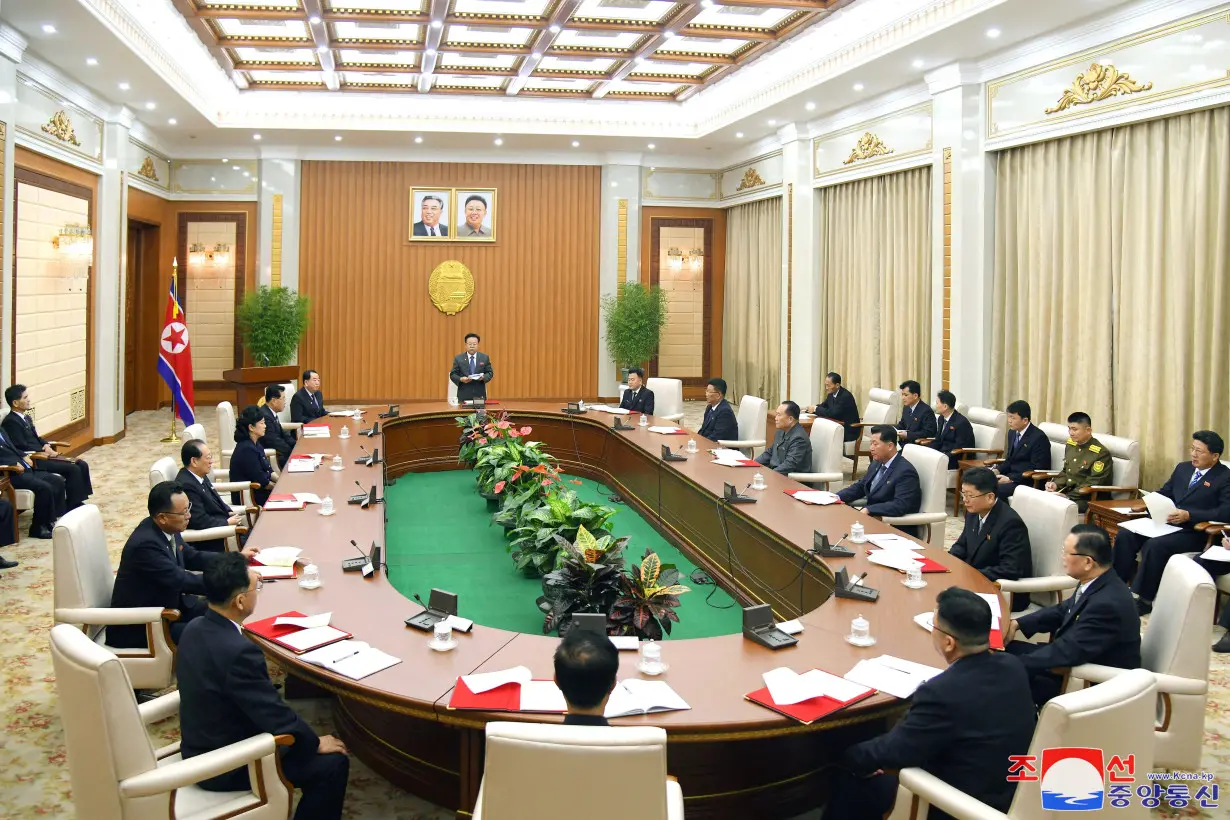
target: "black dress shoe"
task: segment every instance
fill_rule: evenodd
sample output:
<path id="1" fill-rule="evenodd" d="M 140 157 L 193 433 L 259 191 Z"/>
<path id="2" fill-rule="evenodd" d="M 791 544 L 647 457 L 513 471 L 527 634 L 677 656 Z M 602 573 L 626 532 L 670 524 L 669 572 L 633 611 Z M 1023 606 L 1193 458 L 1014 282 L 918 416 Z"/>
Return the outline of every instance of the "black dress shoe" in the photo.
<path id="1" fill-rule="evenodd" d="M 29 533 L 29 537 L 37 539 L 52 539 L 52 532 L 51 527 L 43 526 L 41 527 L 32 527 Z"/>
<path id="2" fill-rule="evenodd" d="M 0 555 L 0 569 L 9 569 L 14 568 L 18 566 L 18 562 L 10 560 L 5 559 Z"/>
<path id="3" fill-rule="evenodd" d="M 1212 647 L 1212 651 L 1216 653 L 1230 653 L 1230 632 L 1227 632 Z"/>
<path id="4" fill-rule="evenodd" d="M 1135 604 L 1138 615 L 1143 616 L 1149 615 L 1152 612 L 1153 608 L 1152 602 L 1146 600 L 1138 597 L 1135 600 Z"/>

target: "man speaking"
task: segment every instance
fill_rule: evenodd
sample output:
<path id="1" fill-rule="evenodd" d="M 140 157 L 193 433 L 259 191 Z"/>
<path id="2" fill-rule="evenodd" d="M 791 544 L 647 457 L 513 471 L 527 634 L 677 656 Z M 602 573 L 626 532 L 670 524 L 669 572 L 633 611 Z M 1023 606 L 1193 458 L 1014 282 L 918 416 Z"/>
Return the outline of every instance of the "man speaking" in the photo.
<path id="1" fill-rule="evenodd" d="M 486 385 L 494 376 L 489 356 L 478 351 L 480 337 L 474 333 L 470 333 L 465 336 L 466 350 L 455 356 L 449 378 L 457 387 L 457 399 L 463 402 L 477 399 L 486 400 Z"/>

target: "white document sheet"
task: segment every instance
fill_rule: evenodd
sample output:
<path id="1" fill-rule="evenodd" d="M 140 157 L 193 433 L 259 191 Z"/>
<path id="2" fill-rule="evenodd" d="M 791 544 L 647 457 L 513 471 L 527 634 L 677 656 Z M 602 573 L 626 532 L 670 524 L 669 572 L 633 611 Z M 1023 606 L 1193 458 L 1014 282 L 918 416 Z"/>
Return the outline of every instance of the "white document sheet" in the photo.
<path id="1" fill-rule="evenodd" d="M 1205 559 L 1210 560 L 1230 562 L 1230 550 L 1220 545 L 1213 545 L 1200 556 Z"/>
<path id="2" fill-rule="evenodd" d="M 871 551 L 868 555 L 868 560 L 876 564 L 898 570 L 903 572 L 920 563 L 916 553 L 906 550 L 881 550 Z"/>
<path id="3" fill-rule="evenodd" d="M 717 459 L 729 461 L 739 461 L 746 460 L 747 456 L 740 450 L 728 448 L 718 448 L 708 451 Z"/>
<path id="4" fill-rule="evenodd" d="M 932 632 L 934 628 L 934 622 L 933 624 L 934 614 L 931 610 L 914 616 L 913 621 L 925 629 L 929 632 Z"/>
<path id="5" fill-rule="evenodd" d="M 1002 611 L 1001 607 L 1002 600 L 998 594 L 990 593 L 976 593 L 987 602 L 991 610 L 992 616 L 992 629 L 999 629 Z"/>
<path id="6" fill-rule="evenodd" d="M 315 462 L 311 459 L 301 459 L 288 461 L 286 468 L 286 472 L 291 473 L 312 473 L 315 468 Z"/>
<path id="7" fill-rule="evenodd" d="M 293 494 L 296 500 L 305 504 L 317 504 L 321 503 L 321 499 L 316 494 L 300 492 Z"/>
<path id="8" fill-rule="evenodd" d="M 301 659 L 307 662 L 322 666 L 327 666 L 371 648 L 366 642 L 350 639 L 325 646 L 302 655 Z"/>
<path id="9" fill-rule="evenodd" d="M 649 426 L 647 429 L 651 432 L 663 434 L 675 434 L 680 432 L 681 428 L 673 426 Z"/>
<path id="10" fill-rule="evenodd" d="M 256 571 L 261 579 L 293 579 L 295 575 L 293 566 L 286 567 L 253 565 L 248 568 Z"/>
<path id="11" fill-rule="evenodd" d="M 860 661 L 851 671 L 844 676 L 846 680 L 881 691 L 899 698 L 906 698 L 912 695 L 919 685 L 942 672 L 942 670 L 886 655 L 873 659 Z"/>
<path id="12" fill-rule="evenodd" d="M 473 621 L 468 619 L 462 618 L 456 615 L 449 615 L 444 619 L 454 630 L 462 632 L 469 632 L 473 625 Z"/>
<path id="13" fill-rule="evenodd" d="M 836 494 L 831 492 L 819 490 L 811 490 L 807 491 L 800 491 L 794 494 L 795 499 L 803 502 L 820 505 L 828 505 L 836 503 L 840 500 Z"/>
<path id="14" fill-rule="evenodd" d="M 308 426 L 306 425 L 301 428 L 302 435 L 306 438 L 331 438 L 331 431 L 328 426 Z"/>
<path id="15" fill-rule="evenodd" d="M 821 696 L 829 697 L 840 702 L 845 703 L 869 692 L 869 688 L 819 670 L 811 670 L 800 675 L 786 666 L 766 672 L 762 676 L 772 698 L 777 705 L 790 705 Z"/>
<path id="16" fill-rule="evenodd" d="M 298 626 L 307 629 L 325 626 L 329 624 L 331 617 L 331 611 L 314 615 L 306 616 L 281 616 L 275 619 L 274 626 L 280 626 L 287 625 Z"/>
<path id="17" fill-rule="evenodd" d="M 300 548 L 287 546 L 276 546 L 262 549 L 257 552 L 256 559 L 262 564 L 268 567 L 288 567 L 294 565 L 302 551 Z"/>
<path id="18" fill-rule="evenodd" d="M 618 651 L 637 651 L 639 648 L 639 639 L 635 636 L 611 636 L 610 639 Z"/>
<path id="19" fill-rule="evenodd" d="M 532 680 L 532 674 L 528 667 L 518 666 L 510 669 L 462 676 L 462 679 L 471 692 L 478 694 L 488 691 L 502 685 L 513 682 L 523 684 Z"/>
<path id="20" fill-rule="evenodd" d="M 1145 493 L 1143 498 L 1150 516 L 1154 521 L 1165 522 L 1170 514 L 1177 511 L 1177 507 L 1172 499 L 1156 492 Z"/>
<path id="21" fill-rule="evenodd" d="M 877 547 L 884 550 L 906 550 L 917 551 L 922 550 L 924 546 L 908 538 L 893 534 L 866 534 L 866 540 Z"/>
<path id="22" fill-rule="evenodd" d="M 375 648 L 368 649 L 331 664 L 326 668 L 353 680 L 359 680 L 397 664 L 402 660 Z"/>
<path id="23" fill-rule="evenodd" d="M 617 684 L 611 695 L 604 713 L 605 717 L 609 718 L 663 711 L 684 710 L 692 708 L 664 681 L 650 681 L 639 679 L 628 679 Z"/>
<path id="24" fill-rule="evenodd" d="M 303 651 L 310 650 L 344 637 L 346 633 L 331 626 L 323 626 L 305 629 L 291 634 L 280 639 L 285 645 L 296 651 Z"/>
<path id="25" fill-rule="evenodd" d="M 802 622 L 798 619 L 794 619 L 776 624 L 776 628 L 790 635 L 801 633 L 804 629 Z"/>
<path id="26" fill-rule="evenodd" d="M 1118 523 L 1119 527 L 1146 538 L 1154 538 L 1180 531 L 1179 527 L 1165 523 L 1164 518 L 1160 522 L 1150 517 L 1146 517 Z"/>
<path id="27" fill-rule="evenodd" d="M 531 680 L 522 683 L 520 691 L 519 711 L 526 712 L 553 712 L 562 713 L 567 711 L 567 703 L 559 687 L 551 680 Z"/>

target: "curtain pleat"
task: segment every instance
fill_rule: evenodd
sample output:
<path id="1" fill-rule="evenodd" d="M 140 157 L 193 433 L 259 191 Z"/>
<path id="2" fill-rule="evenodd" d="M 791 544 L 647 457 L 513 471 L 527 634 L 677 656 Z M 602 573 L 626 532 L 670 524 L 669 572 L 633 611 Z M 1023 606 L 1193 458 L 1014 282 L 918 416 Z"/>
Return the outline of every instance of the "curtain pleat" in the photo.
<path id="1" fill-rule="evenodd" d="M 728 383 L 729 395 L 733 402 L 745 393 L 764 398 L 774 407 L 780 395 L 780 370 L 783 342 L 781 323 L 782 245 L 781 197 L 774 197 L 732 207 L 727 211 L 727 241 L 723 329 L 723 376 Z"/>

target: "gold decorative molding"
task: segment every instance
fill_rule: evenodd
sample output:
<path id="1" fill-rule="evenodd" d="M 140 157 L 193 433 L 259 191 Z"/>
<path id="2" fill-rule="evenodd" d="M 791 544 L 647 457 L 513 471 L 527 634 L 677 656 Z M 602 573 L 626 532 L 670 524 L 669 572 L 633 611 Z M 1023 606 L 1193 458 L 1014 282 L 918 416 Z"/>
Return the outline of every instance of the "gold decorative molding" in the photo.
<path id="1" fill-rule="evenodd" d="M 466 307 L 474 295 L 475 287 L 473 275 L 467 266 L 457 260 L 448 260 L 435 267 L 429 278 L 429 294 L 433 303 L 439 310 L 447 315 L 455 315 Z"/>
<path id="2" fill-rule="evenodd" d="M 1138 83 L 1127 74 L 1121 72 L 1112 64 L 1103 65 L 1093 61 L 1088 69 L 1075 77 L 1072 86 L 1064 91 L 1054 107 L 1045 109 L 1045 114 L 1050 115 L 1075 106 L 1094 103 L 1116 96 L 1131 94 L 1150 90 L 1153 86 L 1153 82 Z"/>
<path id="3" fill-rule="evenodd" d="M 943 296 L 942 325 L 941 376 L 941 389 L 949 390 L 951 370 L 951 315 L 952 273 L 952 147 L 943 148 Z"/>
<path id="4" fill-rule="evenodd" d="M 66 111 L 61 109 L 55 113 L 47 123 L 41 126 L 41 131 L 61 141 L 80 148 L 81 144 L 77 137 L 72 123 Z"/>
<path id="5" fill-rule="evenodd" d="M 767 184 L 763 178 L 762 178 L 755 168 L 748 168 L 745 172 L 740 183 L 734 191 L 739 192 Z"/>
<path id="6" fill-rule="evenodd" d="M 139 176 L 150 180 L 157 183 L 161 183 L 152 157 L 147 155 L 136 173 Z"/>
<path id="7" fill-rule="evenodd" d="M 281 287 L 282 273 L 283 231 L 283 194 L 274 194 L 272 198 L 271 266 L 271 279 L 270 283 L 272 287 Z"/>
<path id="8" fill-rule="evenodd" d="M 894 153 L 894 150 L 886 146 L 880 138 L 870 132 L 866 132 L 859 139 L 848 157 L 843 161 L 843 165 L 849 165 L 855 162 L 869 159 L 878 156 L 884 156 Z"/>

